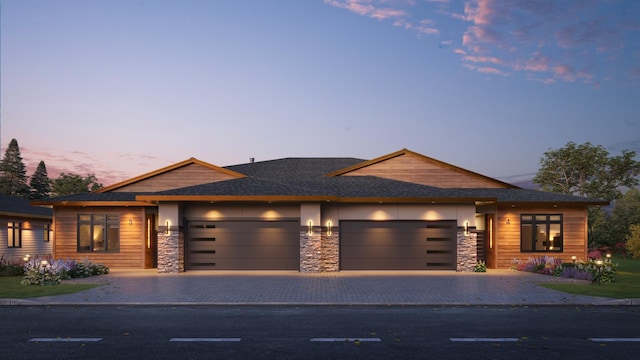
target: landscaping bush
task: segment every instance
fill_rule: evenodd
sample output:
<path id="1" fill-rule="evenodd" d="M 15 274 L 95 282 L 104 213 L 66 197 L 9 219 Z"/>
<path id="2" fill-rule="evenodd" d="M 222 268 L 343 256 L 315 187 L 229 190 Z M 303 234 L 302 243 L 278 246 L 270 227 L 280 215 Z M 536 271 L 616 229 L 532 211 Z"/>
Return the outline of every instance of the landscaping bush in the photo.
<path id="1" fill-rule="evenodd" d="M 5 260 L 4 255 L 0 257 L 0 276 L 23 276 L 24 274 L 23 261 L 17 258 L 12 260 L 6 259 Z"/>
<path id="2" fill-rule="evenodd" d="M 605 261 L 597 260 L 598 261 L 590 260 L 586 262 L 564 263 L 562 259 L 548 256 L 530 258 L 524 262 L 518 259 L 513 260 L 515 270 L 519 271 L 530 272 L 567 278 L 572 278 L 580 280 L 588 280 L 598 284 L 614 282 L 615 278 L 617 265 L 613 264 L 610 260 Z"/>
<path id="3" fill-rule="evenodd" d="M 627 251 L 631 254 L 633 258 L 640 258 L 640 224 L 630 226 L 630 234 L 626 238 L 626 243 L 625 247 Z"/>
<path id="4" fill-rule="evenodd" d="M 25 285 L 57 285 L 63 280 L 75 278 L 82 278 L 97 275 L 108 274 L 110 269 L 106 266 L 101 264 L 96 264 L 86 260 L 80 262 L 73 260 L 49 260 L 38 258 L 28 260 L 24 265 L 24 275 L 21 283 Z"/>
<path id="5" fill-rule="evenodd" d="M 478 261 L 474 266 L 473 271 L 476 272 L 486 272 L 487 270 L 486 263 L 483 261 Z"/>

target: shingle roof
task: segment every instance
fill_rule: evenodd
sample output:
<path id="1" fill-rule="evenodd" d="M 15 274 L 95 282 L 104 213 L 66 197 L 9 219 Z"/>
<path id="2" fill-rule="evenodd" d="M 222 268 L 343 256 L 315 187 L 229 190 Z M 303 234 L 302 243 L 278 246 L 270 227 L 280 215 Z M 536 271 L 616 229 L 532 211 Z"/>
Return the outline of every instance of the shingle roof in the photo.
<path id="1" fill-rule="evenodd" d="M 224 167 L 225 169 L 246 175 L 247 177 L 155 192 L 138 193 L 120 192 L 88 193 L 50 199 L 54 202 L 132 202 L 138 200 L 136 196 L 144 196 L 144 200 L 159 200 L 163 198 L 186 196 L 195 199 L 199 197 L 284 197 L 315 198 L 329 197 L 336 199 L 373 199 L 402 201 L 402 199 L 424 201 L 428 199 L 450 201 L 486 201 L 511 202 L 607 204 L 602 200 L 517 188 L 492 188 L 470 189 L 441 188 L 371 176 L 327 176 L 325 175 L 365 161 L 361 159 L 351 158 L 285 158 L 276 160 L 249 163 Z"/>
<path id="2" fill-rule="evenodd" d="M 52 217 L 52 209 L 38 206 L 32 206 L 29 200 L 20 197 L 3 194 L 0 194 L 0 214 L 7 215 L 18 215 L 28 217 L 32 216 L 39 217 Z"/>

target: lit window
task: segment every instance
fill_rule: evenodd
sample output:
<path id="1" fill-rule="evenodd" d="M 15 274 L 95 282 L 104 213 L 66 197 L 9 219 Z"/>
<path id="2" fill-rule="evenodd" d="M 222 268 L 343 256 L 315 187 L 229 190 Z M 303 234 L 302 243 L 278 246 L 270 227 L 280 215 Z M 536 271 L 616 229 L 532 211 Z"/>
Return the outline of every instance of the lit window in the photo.
<path id="1" fill-rule="evenodd" d="M 9 222 L 7 227 L 8 229 L 8 242 L 7 244 L 9 248 L 21 248 L 22 228 L 22 222 Z"/>
<path id="2" fill-rule="evenodd" d="M 562 215 L 556 214 L 521 214 L 521 252 L 563 252 L 563 232 Z"/>
<path id="3" fill-rule="evenodd" d="M 90 215 L 86 214 L 82 214 L 78 216 L 78 237 L 77 248 L 78 252 L 119 252 L 120 248 L 119 215 L 95 214 Z"/>
<path id="4" fill-rule="evenodd" d="M 51 238 L 52 232 L 51 224 L 45 224 L 44 227 L 44 232 L 43 234 L 44 242 L 50 242 Z"/>

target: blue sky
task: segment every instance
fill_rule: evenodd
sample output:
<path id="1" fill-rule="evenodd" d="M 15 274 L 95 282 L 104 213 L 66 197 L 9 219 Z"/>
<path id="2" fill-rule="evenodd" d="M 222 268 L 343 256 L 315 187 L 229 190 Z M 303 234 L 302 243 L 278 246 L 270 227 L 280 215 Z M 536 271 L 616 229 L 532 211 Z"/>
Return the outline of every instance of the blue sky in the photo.
<path id="1" fill-rule="evenodd" d="M 545 150 L 562 147 L 570 141 L 603 145 L 614 155 L 623 149 L 640 151 L 640 2 L 597 0 L 466 0 L 245 0 L 213 1 L 177 0 L 1 0 L 1 155 L 12 138 L 17 138 L 29 175 L 40 160 L 44 160 L 51 178 L 61 173 L 95 174 L 105 186 L 193 157 L 221 166 L 285 157 L 347 156 L 371 159 L 404 148 L 501 180 L 514 181 L 534 175 Z"/>

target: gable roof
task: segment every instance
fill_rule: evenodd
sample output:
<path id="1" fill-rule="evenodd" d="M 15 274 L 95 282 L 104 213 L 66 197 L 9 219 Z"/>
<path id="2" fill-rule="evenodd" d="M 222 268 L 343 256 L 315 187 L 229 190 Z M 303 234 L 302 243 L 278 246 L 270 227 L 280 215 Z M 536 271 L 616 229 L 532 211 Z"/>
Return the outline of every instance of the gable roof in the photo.
<path id="1" fill-rule="evenodd" d="M 139 183 L 171 172 L 190 165 L 197 165 L 213 171 L 228 175 L 233 178 L 237 178 L 246 177 L 243 174 L 208 163 L 192 157 L 192 158 L 183 161 L 130 179 L 125 181 L 108 186 L 96 191 L 99 193 L 111 192 L 133 184 Z"/>
<path id="2" fill-rule="evenodd" d="M 443 178 L 447 179 L 454 175 L 458 177 L 463 176 L 469 179 L 474 179 L 473 183 L 481 182 L 485 184 L 491 184 L 491 187 L 510 188 L 518 188 L 517 186 L 480 174 L 462 168 L 412 151 L 405 148 L 387 155 L 382 156 L 371 160 L 362 162 L 346 168 L 326 174 L 326 176 L 334 176 L 357 175 L 360 170 L 373 167 L 384 163 L 396 158 L 407 155 L 416 158 L 425 163 L 427 163 L 441 170 L 429 169 L 424 169 L 422 172 L 431 174 L 424 180 L 423 185 L 440 186 Z M 385 177 L 383 173 L 379 171 L 372 173 L 367 173 Z M 414 169 L 415 173 L 420 170 Z M 434 177 L 433 181 L 428 179 Z M 468 186 L 472 188 L 477 186 Z"/>
<path id="3" fill-rule="evenodd" d="M 52 210 L 48 208 L 36 206 L 32 206 L 29 200 L 16 196 L 0 194 L 0 215 L 10 216 L 27 217 L 47 219 L 52 219 Z"/>
<path id="4" fill-rule="evenodd" d="M 404 149 L 372 160 L 352 158 L 286 158 L 228 166 L 221 168 L 193 158 L 111 186 L 94 193 L 80 194 L 33 202 L 39 204 L 70 206 L 108 206 L 112 205 L 131 206 L 149 206 L 161 201 L 226 201 L 359 202 L 365 203 L 376 202 L 420 203 L 431 202 L 494 202 L 597 205 L 609 204 L 602 200 L 524 189 Z M 428 170 L 445 168 L 444 176 L 453 176 L 459 173 L 473 184 L 479 184 L 484 187 L 442 187 L 387 177 L 369 175 L 365 172 L 352 177 L 348 174 L 406 155 L 411 156 L 411 166 L 416 160 L 438 165 L 424 167 L 419 176 L 428 176 Z M 183 169 L 194 164 L 226 176 L 222 178 L 204 177 L 201 182 L 176 181 L 174 185 L 184 185 L 150 191 L 130 191 L 129 189 L 144 189 L 144 187 L 127 187 L 131 184 L 136 184 Z M 410 174 L 413 168 L 401 169 Z"/>

